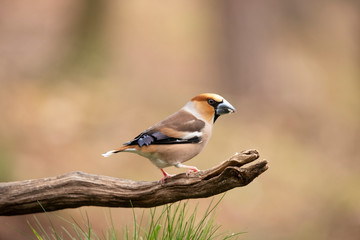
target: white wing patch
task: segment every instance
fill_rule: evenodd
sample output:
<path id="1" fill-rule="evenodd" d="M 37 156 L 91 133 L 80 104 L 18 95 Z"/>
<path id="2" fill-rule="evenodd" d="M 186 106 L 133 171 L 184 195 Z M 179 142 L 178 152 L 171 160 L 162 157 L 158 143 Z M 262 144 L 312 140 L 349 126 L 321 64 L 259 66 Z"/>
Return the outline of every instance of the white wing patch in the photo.
<path id="1" fill-rule="evenodd" d="M 190 139 L 196 137 L 200 137 L 202 136 L 202 132 L 197 131 L 195 132 L 189 132 L 181 138 L 185 139 Z"/>

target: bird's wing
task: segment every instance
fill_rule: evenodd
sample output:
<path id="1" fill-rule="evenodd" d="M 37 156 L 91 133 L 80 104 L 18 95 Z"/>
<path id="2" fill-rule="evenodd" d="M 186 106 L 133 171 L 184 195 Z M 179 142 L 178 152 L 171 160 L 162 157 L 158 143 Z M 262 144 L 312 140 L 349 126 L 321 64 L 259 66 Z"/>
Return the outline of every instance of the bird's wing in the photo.
<path id="1" fill-rule="evenodd" d="M 202 129 L 204 128 L 205 122 L 197 118 L 190 113 L 184 110 L 181 110 L 170 116 L 161 122 L 146 130 L 140 134 L 132 140 L 123 145 L 138 145 L 141 147 L 145 145 L 147 146 L 151 144 L 176 144 L 193 143 L 197 143 L 201 142 Z"/>

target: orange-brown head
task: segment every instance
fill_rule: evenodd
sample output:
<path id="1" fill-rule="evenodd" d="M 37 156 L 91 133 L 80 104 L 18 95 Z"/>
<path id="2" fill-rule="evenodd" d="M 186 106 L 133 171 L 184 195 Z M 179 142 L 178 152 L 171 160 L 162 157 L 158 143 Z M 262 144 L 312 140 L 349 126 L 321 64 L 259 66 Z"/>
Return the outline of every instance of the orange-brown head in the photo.
<path id="1" fill-rule="evenodd" d="M 222 115 L 230 113 L 235 112 L 235 108 L 226 100 L 224 98 L 217 94 L 211 93 L 203 93 L 191 99 L 191 101 L 186 105 L 188 106 L 196 111 L 200 116 L 203 119 L 210 123 L 214 123 L 220 115 Z"/>

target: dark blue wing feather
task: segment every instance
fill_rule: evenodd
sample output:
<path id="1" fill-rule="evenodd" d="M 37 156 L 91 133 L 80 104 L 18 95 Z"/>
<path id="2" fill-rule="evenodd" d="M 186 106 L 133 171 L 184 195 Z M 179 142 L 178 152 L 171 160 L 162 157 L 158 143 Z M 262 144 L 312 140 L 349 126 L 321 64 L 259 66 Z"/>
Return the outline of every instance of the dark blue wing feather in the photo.
<path id="1" fill-rule="evenodd" d="M 146 133 L 143 133 L 134 138 L 133 140 L 126 143 L 123 145 L 138 145 L 141 147 L 145 145 L 148 146 L 151 144 L 158 144 L 156 145 L 163 144 L 178 144 L 193 143 L 197 143 L 201 142 L 201 137 L 195 137 L 188 139 L 175 138 L 165 135 L 160 132 L 150 132 Z"/>

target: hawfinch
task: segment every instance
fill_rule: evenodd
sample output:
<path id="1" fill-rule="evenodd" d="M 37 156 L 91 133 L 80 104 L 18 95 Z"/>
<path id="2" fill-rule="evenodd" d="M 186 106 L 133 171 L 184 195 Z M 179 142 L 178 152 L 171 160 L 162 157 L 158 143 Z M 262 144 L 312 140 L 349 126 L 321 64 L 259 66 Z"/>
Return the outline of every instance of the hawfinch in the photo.
<path id="1" fill-rule="evenodd" d="M 207 143 L 212 133 L 213 125 L 220 115 L 231 113 L 235 111 L 234 107 L 222 97 L 216 94 L 208 93 L 197 95 L 193 98 L 182 108 L 162 121 L 149 128 L 141 133 L 131 141 L 124 143 L 122 147 L 102 154 L 105 158 L 113 154 L 121 152 L 131 152 L 147 158 L 162 171 L 164 176 L 161 180 L 163 183 L 166 178 L 171 176 L 163 170 L 163 168 L 173 166 L 180 168 L 184 168 L 191 169 L 187 172 L 195 172 L 199 171 L 196 167 L 184 165 L 182 163 L 189 160 L 201 152 L 201 151 Z"/>

